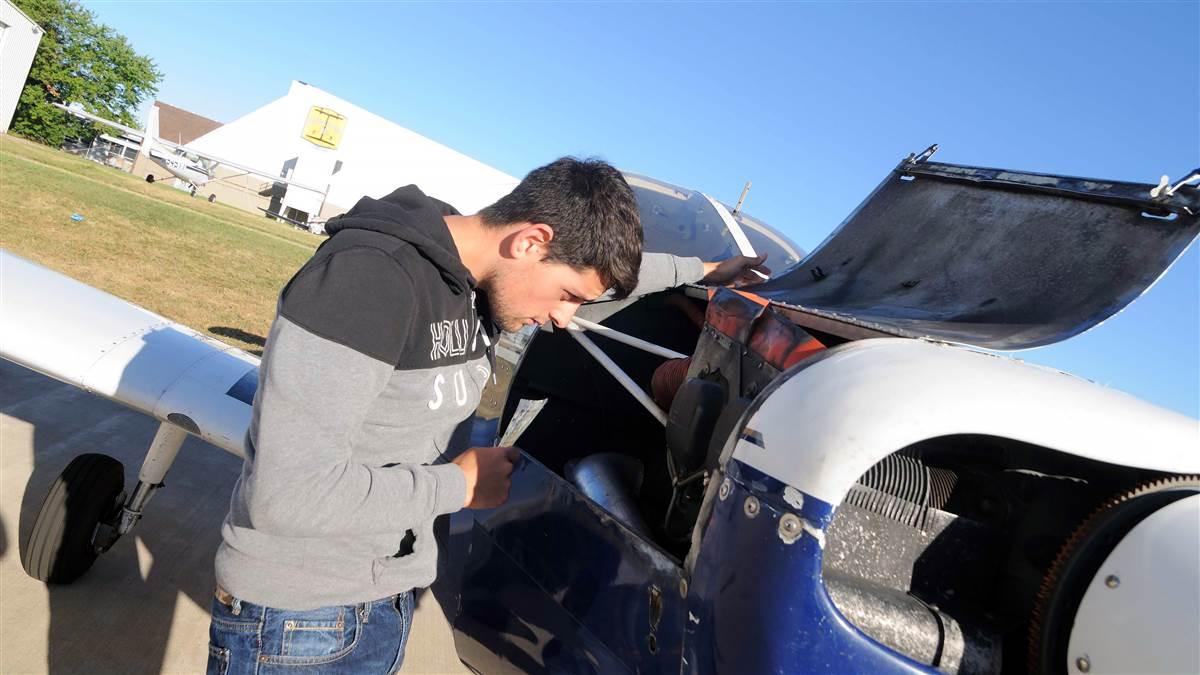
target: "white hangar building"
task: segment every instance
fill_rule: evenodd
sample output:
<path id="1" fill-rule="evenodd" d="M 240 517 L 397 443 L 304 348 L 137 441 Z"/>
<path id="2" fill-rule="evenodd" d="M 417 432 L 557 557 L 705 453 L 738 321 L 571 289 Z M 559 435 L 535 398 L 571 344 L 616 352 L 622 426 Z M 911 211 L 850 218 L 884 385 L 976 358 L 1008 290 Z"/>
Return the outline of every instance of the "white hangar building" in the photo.
<path id="1" fill-rule="evenodd" d="M 286 95 L 234 121 L 214 129 L 187 143 L 189 147 L 322 190 L 318 191 L 297 186 L 277 187 L 265 208 L 300 221 L 323 220 L 349 210 L 362 196 L 382 197 L 398 187 L 415 182 L 427 193 L 451 204 L 464 213 L 473 213 L 510 191 L 520 180 L 304 82 L 293 81 Z"/>
<path id="2" fill-rule="evenodd" d="M 32 62 L 44 31 L 9 0 L 0 0 L 0 133 L 5 133 L 8 129 Z"/>

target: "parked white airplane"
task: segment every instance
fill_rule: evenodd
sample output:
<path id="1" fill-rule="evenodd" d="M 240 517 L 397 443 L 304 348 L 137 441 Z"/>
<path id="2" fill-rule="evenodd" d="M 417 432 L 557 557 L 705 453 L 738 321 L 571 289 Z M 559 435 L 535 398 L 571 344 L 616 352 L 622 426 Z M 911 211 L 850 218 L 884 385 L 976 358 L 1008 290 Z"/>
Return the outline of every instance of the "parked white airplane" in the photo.
<path id="1" fill-rule="evenodd" d="M 55 106 L 75 116 L 115 128 L 125 133 L 142 139 L 142 150 L 153 162 L 189 185 L 193 196 L 202 187 L 211 182 L 247 175 L 256 175 L 264 177 L 275 183 L 280 183 L 321 194 L 325 193 L 327 188 L 320 188 L 299 183 L 265 170 L 254 168 L 158 137 L 157 117 L 151 113 L 146 130 L 139 130 L 88 112 L 79 107 L 55 103 Z M 214 171 L 221 164 L 243 173 L 218 178 Z M 146 181 L 153 183 L 157 178 L 152 174 L 147 174 Z M 217 195 L 210 193 L 207 201 L 214 202 Z"/>

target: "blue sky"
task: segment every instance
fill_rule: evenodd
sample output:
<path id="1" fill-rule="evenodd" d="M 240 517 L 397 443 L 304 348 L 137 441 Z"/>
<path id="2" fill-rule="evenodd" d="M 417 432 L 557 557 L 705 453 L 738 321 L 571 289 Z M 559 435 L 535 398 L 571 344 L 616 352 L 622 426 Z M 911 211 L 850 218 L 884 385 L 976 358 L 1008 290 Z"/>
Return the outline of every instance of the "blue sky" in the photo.
<path id="1" fill-rule="evenodd" d="M 121 31 L 165 73 L 160 100 L 227 122 L 285 94 L 291 79 L 301 79 L 516 176 L 563 154 L 599 155 L 617 165 L 734 201 L 746 179 L 754 182 L 745 210 L 785 231 L 804 248 L 814 248 L 906 154 L 939 142 L 938 161 L 1153 183 L 1165 172 L 1176 178 L 1200 163 L 1200 2 L 1028 3 L 461 3 L 223 3 L 207 2 L 85 2 L 102 21 Z M 1200 417 L 1200 257 L 1194 245 L 1147 295 L 1097 329 L 1056 346 L 1019 353 L 1020 358 L 1061 368 L 1191 415 Z"/>

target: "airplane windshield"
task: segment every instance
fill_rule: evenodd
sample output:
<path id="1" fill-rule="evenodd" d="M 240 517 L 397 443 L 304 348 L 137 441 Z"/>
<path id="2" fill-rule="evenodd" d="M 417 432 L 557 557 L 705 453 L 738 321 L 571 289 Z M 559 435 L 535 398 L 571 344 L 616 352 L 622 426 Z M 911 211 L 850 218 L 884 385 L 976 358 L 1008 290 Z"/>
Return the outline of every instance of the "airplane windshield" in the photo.
<path id="1" fill-rule="evenodd" d="M 655 252 L 671 252 L 677 255 L 698 257 L 705 261 L 720 260 L 738 253 L 737 246 L 719 214 L 701 193 L 683 189 L 645 177 L 626 174 L 626 178 L 637 198 L 644 232 L 644 250 Z"/>
<path id="2" fill-rule="evenodd" d="M 644 231 L 644 250 L 654 252 L 669 252 L 682 256 L 694 256 L 706 261 L 721 260 L 740 253 L 736 243 L 717 210 L 700 192 L 688 190 L 657 180 L 634 174 L 624 174 L 637 198 Z M 802 251 L 784 236 L 760 221 L 739 212 L 735 217 L 756 251 L 768 254 L 768 260 L 773 269 L 782 269 L 802 258 Z"/>
<path id="3" fill-rule="evenodd" d="M 804 257 L 806 252 L 781 233 L 762 222 L 740 211 L 734 218 L 739 223 L 755 251 L 760 254 L 764 253 L 768 254 L 768 266 L 777 273 L 794 264 Z"/>

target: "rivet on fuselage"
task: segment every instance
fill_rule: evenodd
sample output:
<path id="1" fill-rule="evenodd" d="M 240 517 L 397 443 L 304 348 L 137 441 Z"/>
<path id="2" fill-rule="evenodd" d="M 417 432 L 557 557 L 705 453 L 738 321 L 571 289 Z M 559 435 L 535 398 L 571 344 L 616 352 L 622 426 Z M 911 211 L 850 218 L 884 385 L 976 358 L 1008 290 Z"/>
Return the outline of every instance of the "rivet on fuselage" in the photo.
<path id="1" fill-rule="evenodd" d="M 744 511 L 747 517 L 752 518 L 756 517 L 758 515 L 760 508 L 759 500 L 753 496 L 748 496 L 744 503 Z"/>
<path id="2" fill-rule="evenodd" d="M 778 534 L 785 544 L 790 544 L 795 542 L 803 533 L 803 528 L 801 520 L 798 516 L 792 513 L 785 513 L 780 519 L 778 529 Z"/>
<path id="3" fill-rule="evenodd" d="M 729 478 L 725 478 L 722 483 L 719 489 L 719 496 L 720 500 L 724 501 L 728 497 L 731 492 L 732 488 L 731 482 Z"/>

